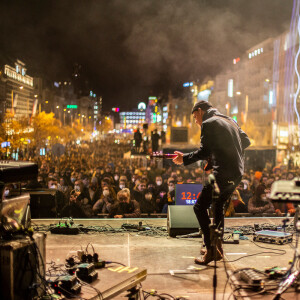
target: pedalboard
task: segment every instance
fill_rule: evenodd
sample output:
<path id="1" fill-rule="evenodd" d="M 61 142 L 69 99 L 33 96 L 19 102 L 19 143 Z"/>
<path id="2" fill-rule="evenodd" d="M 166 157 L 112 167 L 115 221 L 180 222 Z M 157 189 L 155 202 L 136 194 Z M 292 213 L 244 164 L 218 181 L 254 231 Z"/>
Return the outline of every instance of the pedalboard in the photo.
<path id="1" fill-rule="evenodd" d="M 242 280 L 251 286 L 253 291 L 258 291 L 263 288 L 264 284 L 263 277 L 257 272 L 253 269 L 248 269 L 240 271 L 239 275 L 241 280 Z"/>
<path id="2" fill-rule="evenodd" d="M 239 233 L 233 233 L 231 234 L 226 237 L 224 235 L 222 242 L 224 244 L 239 244 L 239 237 L 240 237 Z"/>
<path id="3" fill-rule="evenodd" d="M 270 243 L 281 245 L 289 243 L 292 243 L 293 239 L 293 235 L 291 233 L 276 231 L 267 230 L 264 230 L 260 231 L 254 232 L 253 241 L 259 242 Z"/>
<path id="4" fill-rule="evenodd" d="M 276 279 L 281 278 L 286 275 L 287 271 L 287 268 L 274 267 L 266 270 L 265 269 L 265 273 L 269 276 L 267 277 L 272 280 L 272 279 Z"/>
<path id="5" fill-rule="evenodd" d="M 75 227 L 66 226 L 58 225 L 50 229 L 50 231 L 52 234 L 56 234 L 71 235 L 75 235 L 79 234 L 79 228 Z"/>
<path id="6" fill-rule="evenodd" d="M 77 277 L 74 275 L 64 275 L 66 276 L 61 276 L 56 279 L 55 281 L 51 282 L 52 287 L 57 294 L 63 294 L 68 297 L 75 296 L 73 295 L 78 295 L 81 291 L 81 285 L 78 281 Z"/>
<path id="7" fill-rule="evenodd" d="M 98 278 L 98 274 L 95 270 L 95 265 L 92 263 L 83 263 L 79 265 L 78 265 L 76 273 L 77 277 L 82 280 L 86 282 L 90 283 L 97 279 Z"/>

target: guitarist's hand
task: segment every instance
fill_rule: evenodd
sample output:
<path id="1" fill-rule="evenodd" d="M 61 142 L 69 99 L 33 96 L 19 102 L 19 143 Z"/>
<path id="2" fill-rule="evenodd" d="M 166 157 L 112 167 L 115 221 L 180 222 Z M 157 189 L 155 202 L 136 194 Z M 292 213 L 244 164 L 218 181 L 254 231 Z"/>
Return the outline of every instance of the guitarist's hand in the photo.
<path id="1" fill-rule="evenodd" d="M 183 153 L 182 153 L 178 151 L 174 151 L 175 155 L 176 153 L 177 155 L 173 160 L 174 163 L 178 165 L 184 164 L 183 163 Z"/>

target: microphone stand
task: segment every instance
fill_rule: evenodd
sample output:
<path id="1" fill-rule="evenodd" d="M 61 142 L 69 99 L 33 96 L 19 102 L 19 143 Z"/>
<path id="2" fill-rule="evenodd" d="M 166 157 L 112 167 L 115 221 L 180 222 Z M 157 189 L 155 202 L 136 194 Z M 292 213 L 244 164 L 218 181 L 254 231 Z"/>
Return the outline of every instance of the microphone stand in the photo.
<path id="1" fill-rule="evenodd" d="M 214 175 L 210 174 L 209 177 L 209 184 L 211 185 L 212 189 L 212 211 L 213 221 L 211 225 L 210 226 L 210 231 L 211 247 L 213 252 L 214 262 L 213 286 L 213 300 L 216 300 L 217 279 L 217 263 L 216 265 L 217 259 L 216 261 L 217 255 L 217 248 L 218 240 L 221 239 L 222 233 L 222 231 L 218 229 L 218 227 L 216 223 L 216 206 L 216 202 L 218 199 L 220 192 L 214 176 Z"/>

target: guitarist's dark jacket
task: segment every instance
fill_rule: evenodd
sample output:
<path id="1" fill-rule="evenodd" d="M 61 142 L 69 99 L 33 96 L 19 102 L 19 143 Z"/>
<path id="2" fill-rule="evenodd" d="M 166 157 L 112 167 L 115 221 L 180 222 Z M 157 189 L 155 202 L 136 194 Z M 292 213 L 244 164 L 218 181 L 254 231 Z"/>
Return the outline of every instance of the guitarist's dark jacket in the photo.
<path id="1" fill-rule="evenodd" d="M 188 165 L 199 160 L 206 160 L 210 157 L 212 161 L 213 173 L 216 178 L 218 185 L 229 181 L 239 180 L 244 172 L 244 149 L 250 145 L 250 140 L 246 134 L 238 125 L 234 120 L 222 114 L 216 108 L 209 108 L 203 116 L 203 122 L 201 128 L 201 144 L 199 149 L 191 153 L 184 154 L 183 159 L 184 165 Z"/>

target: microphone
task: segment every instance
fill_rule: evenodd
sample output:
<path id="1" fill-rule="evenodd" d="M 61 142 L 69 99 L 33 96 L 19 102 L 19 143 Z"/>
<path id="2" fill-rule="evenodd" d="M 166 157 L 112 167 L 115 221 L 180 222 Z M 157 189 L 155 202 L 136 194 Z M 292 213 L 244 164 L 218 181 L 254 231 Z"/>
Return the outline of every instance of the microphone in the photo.
<path id="1" fill-rule="evenodd" d="M 208 177 L 208 183 L 212 186 L 213 186 L 215 192 L 219 194 L 220 192 L 220 190 L 216 182 L 215 176 L 212 174 L 211 173 Z"/>

